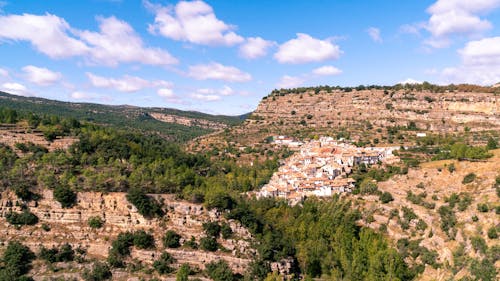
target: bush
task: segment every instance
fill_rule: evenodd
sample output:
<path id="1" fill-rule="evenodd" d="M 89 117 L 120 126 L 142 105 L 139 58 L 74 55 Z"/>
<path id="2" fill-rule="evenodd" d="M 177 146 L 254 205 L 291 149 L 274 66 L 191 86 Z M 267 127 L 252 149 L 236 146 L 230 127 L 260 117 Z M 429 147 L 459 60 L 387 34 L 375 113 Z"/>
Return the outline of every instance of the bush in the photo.
<path id="1" fill-rule="evenodd" d="M 447 167 L 449 168 L 447 168 L 450 173 L 454 173 L 452 172 L 456 171 L 456 169 L 454 163 L 452 163 Z"/>
<path id="2" fill-rule="evenodd" d="M 233 232 L 231 228 L 228 223 L 223 223 L 221 227 L 221 232 L 223 240 L 224 239 L 228 239 L 232 236 Z"/>
<path id="3" fill-rule="evenodd" d="M 378 187 L 376 181 L 371 178 L 368 177 L 363 180 L 360 185 L 360 193 L 363 194 L 374 194 L 378 191 Z"/>
<path id="4" fill-rule="evenodd" d="M 174 231 L 172 230 L 168 230 L 163 237 L 163 243 L 165 247 L 170 248 L 176 248 L 180 247 L 180 242 L 181 236 Z"/>
<path id="5" fill-rule="evenodd" d="M 176 275 L 176 281 L 187 281 L 189 280 L 188 277 L 191 273 L 191 269 L 189 265 L 190 264 L 185 263 L 180 266 Z"/>
<path id="6" fill-rule="evenodd" d="M 216 239 L 212 237 L 204 237 L 200 239 L 200 247 L 202 250 L 214 252 L 215 250 L 216 252 L 218 248 L 218 244 Z"/>
<path id="7" fill-rule="evenodd" d="M 222 260 L 220 260 L 220 261 L 208 263 L 206 266 L 206 271 L 209 277 L 215 281 L 231 281 L 235 280 L 234 276 L 232 271 L 226 262 Z"/>
<path id="8" fill-rule="evenodd" d="M 379 198 L 381 202 L 385 204 L 390 202 L 394 200 L 394 199 L 391 193 L 387 192 L 383 192 L 380 196 Z"/>
<path id="9" fill-rule="evenodd" d="M 198 249 L 198 244 L 197 244 L 194 236 L 191 236 L 190 240 L 184 242 L 184 246 L 194 249 Z"/>
<path id="10" fill-rule="evenodd" d="M 162 209 L 160 204 L 153 198 L 147 195 L 144 190 L 137 188 L 130 188 L 126 196 L 127 200 L 135 206 L 140 214 L 147 218 L 159 217 L 163 216 L 164 213 Z"/>
<path id="11" fill-rule="evenodd" d="M 151 234 L 147 233 L 143 230 L 139 230 L 134 233 L 133 244 L 135 246 L 140 249 L 151 249 L 155 248 L 155 243 L 154 238 Z"/>
<path id="12" fill-rule="evenodd" d="M 463 184 L 467 184 L 473 182 L 476 178 L 476 174 L 474 173 L 470 173 L 468 174 L 463 178 L 462 183 Z"/>
<path id="13" fill-rule="evenodd" d="M 31 262 L 35 259 L 35 255 L 29 248 L 18 242 L 14 241 L 9 243 L 3 255 L 3 263 L 4 265 L 1 271 L 0 276 L 9 276 L 14 280 L 29 272 L 31 268 Z M 20 277 L 19 280 L 23 280 Z"/>
<path id="14" fill-rule="evenodd" d="M 172 272 L 175 270 L 170 266 L 176 261 L 169 253 L 165 252 L 160 256 L 160 258 L 153 263 L 153 266 L 158 273 L 161 274 L 167 274 Z"/>
<path id="15" fill-rule="evenodd" d="M 489 209 L 488 205 L 484 203 L 479 203 L 481 204 L 477 204 L 477 209 L 479 212 L 483 212 L 484 213 L 489 211 Z"/>
<path id="16" fill-rule="evenodd" d="M 497 239 L 498 237 L 498 233 L 496 227 L 490 227 L 487 232 L 488 238 L 493 239 Z"/>
<path id="17" fill-rule="evenodd" d="M 482 237 L 478 236 L 470 237 L 472 246 L 473 247 L 475 251 L 480 253 L 485 254 L 488 248 L 488 247 L 485 241 Z"/>
<path id="18" fill-rule="evenodd" d="M 73 261 L 74 259 L 74 250 L 73 250 L 71 245 L 66 243 L 60 248 L 53 247 L 50 249 L 43 247 L 40 250 L 38 257 L 50 263 L 59 262 L 66 262 Z"/>
<path id="19" fill-rule="evenodd" d="M 96 217 L 91 217 L 88 219 L 88 223 L 89 227 L 97 229 L 102 227 L 104 223 L 103 219 L 101 217 L 95 216 Z"/>
<path id="20" fill-rule="evenodd" d="M 77 194 L 68 187 L 66 186 L 59 185 L 54 189 L 53 193 L 54 199 L 56 199 L 60 203 L 63 208 L 68 208 L 72 207 L 76 203 L 77 195 Z"/>
<path id="21" fill-rule="evenodd" d="M 39 220 L 37 216 L 30 212 L 26 210 L 20 213 L 12 212 L 11 212 L 6 215 L 6 219 L 10 224 L 17 225 L 33 225 L 37 224 Z"/>
<path id="22" fill-rule="evenodd" d="M 104 263 L 99 262 L 95 262 L 93 266 L 92 271 L 90 271 L 87 269 L 84 271 L 82 276 L 85 281 L 102 281 L 106 280 L 111 279 L 112 275 L 112 273 L 109 267 L 109 266 Z"/>
<path id="23" fill-rule="evenodd" d="M 208 223 L 203 223 L 203 228 L 206 235 L 208 236 L 217 238 L 220 235 L 221 227 L 217 222 L 206 222 Z"/>

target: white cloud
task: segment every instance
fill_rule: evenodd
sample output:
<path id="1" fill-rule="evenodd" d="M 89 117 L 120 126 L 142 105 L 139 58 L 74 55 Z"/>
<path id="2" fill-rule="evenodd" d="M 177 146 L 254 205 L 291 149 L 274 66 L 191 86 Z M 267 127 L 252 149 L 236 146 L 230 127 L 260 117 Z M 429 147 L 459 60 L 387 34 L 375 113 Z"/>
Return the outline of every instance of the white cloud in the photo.
<path id="1" fill-rule="evenodd" d="M 305 79 L 300 77 L 285 75 L 284 75 L 278 83 L 277 86 L 279 88 L 295 88 L 301 86 L 305 81 Z"/>
<path id="2" fill-rule="evenodd" d="M 54 72 L 46 68 L 37 67 L 32 65 L 29 65 L 22 68 L 22 69 L 25 73 L 25 78 L 29 81 L 33 83 L 38 85 L 45 86 L 53 84 L 57 82 L 62 79 L 62 74 L 59 72 Z"/>
<path id="3" fill-rule="evenodd" d="M 217 18 L 211 6 L 202 1 L 180 1 L 177 5 L 164 7 L 165 6 L 156 5 L 146 2 L 146 6 L 152 10 L 155 15 L 155 23 L 148 26 L 151 33 L 158 33 L 174 40 L 183 41 L 203 45 L 221 45 L 230 46 L 241 43 L 245 40 L 233 31 L 235 27 L 227 24 Z"/>
<path id="4" fill-rule="evenodd" d="M 273 56 L 279 63 L 289 63 L 296 64 L 303 63 L 324 61 L 338 58 L 342 52 L 338 45 L 333 44 L 330 40 L 322 40 L 314 38 L 307 34 L 297 33 L 297 38 L 288 41 L 279 46 L 279 51 Z"/>
<path id="5" fill-rule="evenodd" d="M 333 66 L 323 66 L 313 70 L 313 74 L 325 76 L 329 76 L 338 75 L 342 73 L 342 70 L 339 69 Z"/>
<path id="6" fill-rule="evenodd" d="M 129 24 L 114 17 L 104 18 L 99 17 L 98 19 L 100 32 L 95 32 L 87 31 L 79 32 L 79 36 L 92 47 L 91 51 L 90 60 L 94 63 L 115 66 L 122 62 L 130 63 L 135 62 L 150 65 L 168 65 L 178 63 L 178 60 L 166 51 L 156 48 L 145 48 L 141 39 Z"/>
<path id="7" fill-rule="evenodd" d="M 213 102 L 213 101 L 217 101 L 221 100 L 221 97 L 217 95 L 206 94 L 194 93 L 190 95 L 193 99 L 204 101 Z"/>
<path id="8" fill-rule="evenodd" d="M 226 85 L 224 85 L 222 89 L 221 89 L 219 93 L 224 96 L 229 96 L 233 94 L 234 94 L 234 90 L 230 87 Z"/>
<path id="9" fill-rule="evenodd" d="M 176 95 L 173 92 L 173 90 L 168 88 L 161 88 L 157 90 L 157 94 L 162 97 L 167 98 L 172 98 Z"/>
<path id="10" fill-rule="evenodd" d="M 422 81 L 419 81 L 412 78 L 408 78 L 404 80 L 399 82 L 399 84 L 422 84 Z"/>
<path id="11" fill-rule="evenodd" d="M 370 37 L 374 42 L 381 43 L 383 41 L 381 35 L 380 29 L 378 28 L 373 27 L 369 27 L 366 31 Z"/>
<path id="12" fill-rule="evenodd" d="M 83 100 L 91 100 L 96 98 L 96 95 L 92 93 L 83 92 L 79 91 L 74 91 L 76 92 L 71 93 L 71 97 L 72 99 Z"/>
<path id="13" fill-rule="evenodd" d="M 13 82 L 9 82 L 1 85 L 1 89 L 6 92 L 12 94 L 22 96 L 32 96 L 29 92 L 27 88 L 23 85 L 18 83 Z"/>
<path id="14" fill-rule="evenodd" d="M 0 16 L 0 39 L 19 41 L 28 41 L 40 52 L 52 58 L 58 59 L 79 56 L 94 64 L 115 66 L 121 63 L 138 63 L 150 65 L 167 65 L 174 64 L 179 61 L 166 51 L 158 48 L 145 48 L 141 39 L 129 24 L 114 17 L 104 18 L 98 18 L 100 32 L 94 32 L 86 30 L 78 30 L 73 28 L 63 19 L 57 16 L 49 14 L 41 15 L 24 14 L 18 15 Z"/>
<path id="15" fill-rule="evenodd" d="M 268 49 L 276 44 L 275 42 L 265 40 L 259 37 L 251 37 L 246 39 L 245 43 L 240 46 L 239 51 L 240 56 L 241 56 L 248 59 L 254 59 L 265 56 L 267 53 Z"/>
<path id="16" fill-rule="evenodd" d="M 2 68 L 0 68 L 0 77 L 7 77 L 9 76 L 9 72 L 6 70 Z"/>
<path id="17" fill-rule="evenodd" d="M 459 50 L 458 52 L 461 57 L 462 63 L 458 66 L 445 68 L 441 73 L 446 83 L 469 83 L 485 85 L 491 85 L 500 82 L 500 37 L 492 37 L 468 42 L 463 49 Z"/>
<path id="18" fill-rule="evenodd" d="M 431 36 L 423 41 L 424 44 L 434 48 L 444 48 L 450 46 L 452 42 L 452 38 L 456 35 L 477 37 L 493 27 L 491 22 L 484 18 L 484 15 L 500 6 L 500 0 L 478 0 L 474 1 L 466 0 L 438 0 L 426 10 L 431 15 L 427 22 L 410 25 L 405 25 L 400 28 L 401 31 L 406 33 L 419 34 L 421 29 L 429 32 Z"/>
<path id="19" fill-rule="evenodd" d="M 172 84 L 169 82 L 161 80 L 153 81 L 146 80 L 142 78 L 134 76 L 126 75 L 119 79 L 115 78 L 109 78 L 96 75 L 87 72 L 86 74 L 90 82 L 94 87 L 101 88 L 107 88 L 116 90 L 122 92 L 135 92 L 146 88 L 165 87 L 170 87 Z"/>
<path id="20" fill-rule="evenodd" d="M 187 75 L 198 80 L 209 80 L 207 79 L 216 80 L 221 80 L 229 82 L 246 82 L 251 80 L 252 76 L 248 73 L 246 73 L 233 66 L 225 66 L 221 64 L 217 63 L 212 63 L 208 64 L 204 64 L 189 66 L 189 71 Z"/>
<path id="21" fill-rule="evenodd" d="M 47 55 L 52 58 L 65 58 L 73 56 L 82 55 L 86 54 L 89 50 L 88 46 L 79 40 L 72 37 L 67 33 L 72 31 L 70 26 L 65 20 L 54 15 L 49 14 L 41 15 L 24 14 L 18 15 L 0 16 L 0 38 L 17 41 L 29 41 L 38 51 Z"/>

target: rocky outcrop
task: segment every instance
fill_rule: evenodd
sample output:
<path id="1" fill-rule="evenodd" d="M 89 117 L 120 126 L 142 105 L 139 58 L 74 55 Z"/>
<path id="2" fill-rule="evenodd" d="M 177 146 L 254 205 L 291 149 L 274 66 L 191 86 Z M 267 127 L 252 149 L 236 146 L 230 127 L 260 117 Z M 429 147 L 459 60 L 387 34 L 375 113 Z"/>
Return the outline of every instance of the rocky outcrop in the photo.
<path id="1" fill-rule="evenodd" d="M 233 238 L 219 241 L 227 250 L 223 252 L 219 251 L 213 253 L 182 248 L 176 249 L 164 249 L 162 244 L 161 239 L 166 230 L 173 230 L 180 234 L 185 241 L 193 237 L 198 241 L 203 236 L 202 223 L 209 221 L 222 221 L 226 220 L 219 213 L 206 210 L 202 205 L 179 201 L 168 195 L 153 195 L 159 200 L 163 202 L 167 214 L 161 219 L 147 219 L 138 213 L 135 207 L 126 200 L 124 193 L 114 193 L 82 192 L 78 193 L 78 202 L 73 208 L 63 209 L 59 203 L 53 199 L 52 190 L 41 191 L 42 199 L 37 202 L 29 202 L 28 206 L 31 212 L 38 216 L 40 222 L 34 226 L 15 227 L 6 222 L 4 216 L 11 211 L 20 211 L 22 203 L 11 192 L 3 192 L 0 201 L 0 243 L 17 239 L 37 251 L 41 245 L 48 247 L 65 243 L 69 243 L 76 247 L 81 247 L 87 250 L 87 255 L 93 258 L 102 259 L 106 257 L 112 242 L 120 232 L 137 230 L 142 229 L 153 234 L 156 241 L 156 249 L 151 251 L 139 250 L 132 250 L 132 257 L 150 264 L 165 251 L 169 252 L 181 263 L 187 263 L 203 269 L 205 263 L 220 259 L 226 260 L 234 271 L 240 273 L 244 272 L 255 252 L 250 247 L 251 236 L 247 230 L 234 221 L 228 221 L 234 233 Z M 89 217 L 100 216 L 105 222 L 101 229 L 94 229 L 88 226 Z M 49 225 L 50 231 L 42 230 L 42 224 Z"/>

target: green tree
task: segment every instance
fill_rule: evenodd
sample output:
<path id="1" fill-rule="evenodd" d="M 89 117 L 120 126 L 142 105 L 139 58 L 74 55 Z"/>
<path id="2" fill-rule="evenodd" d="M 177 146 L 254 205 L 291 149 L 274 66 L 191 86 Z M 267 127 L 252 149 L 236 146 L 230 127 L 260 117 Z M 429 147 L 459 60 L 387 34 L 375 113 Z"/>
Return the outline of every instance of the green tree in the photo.
<path id="1" fill-rule="evenodd" d="M 183 263 L 179 268 L 176 275 L 176 281 L 187 281 L 189 280 L 188 277 L 190 275 L 191 271 L 189 264 Z"/>
<path id="2" fill-rule="evenodd" d="M 61 185 L 59 185 L 54 189 L 53 194 L 54 198 L 60 203 L 63 208 L 70 208 L 75 205 L 77 197 L 77 194 L 73 191 L 67 186 Z"/>
<path id="3" fill-rule="evenodd" d="M 176 248 L 180 247 L 180 242 L 181 236 L 174 231 L 172 230 L 168 230 L 163 237 L 163 243 L 165 247 L 170 248 Z"/>
<path id="4" fill-rule="evenodd" d="M 206 271 L 209 277 L 215 281 L 231 281 L 235 280 L 234 275 L 232 271 L 226 262 L 222 260 L 220 260 L 216 262 L 211 262 L 206 265 Z"/>

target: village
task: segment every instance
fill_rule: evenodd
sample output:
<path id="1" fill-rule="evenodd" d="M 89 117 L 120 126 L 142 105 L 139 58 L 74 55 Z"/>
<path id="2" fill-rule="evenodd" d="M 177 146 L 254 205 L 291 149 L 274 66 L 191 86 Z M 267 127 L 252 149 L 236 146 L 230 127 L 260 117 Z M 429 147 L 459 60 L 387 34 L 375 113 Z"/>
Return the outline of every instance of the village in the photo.
<path id="1" fill-rule="evenodd" d="M 298 151 L 286 161 L 272 177 L 268 184 L 262 187 L 256 196 L 261 197 L 276 197 L 285 199 L 292 203 L 296 203 L 309 196 L 330 197 L 335 194 L 351 192 L 354 187 L 355 180 L 349 177 L 354 166 L 362 164 L 369 165 L 381 163 L 393 163 L 399 160 L 392 152 L 400 147 L 357 147 L 351 144 L 328 137 L 324 137 L 304 143 L 286 136 L 278 136 L 274 138 L 275 145 L 285 145 Z"/>

